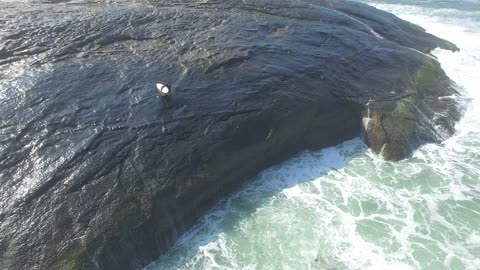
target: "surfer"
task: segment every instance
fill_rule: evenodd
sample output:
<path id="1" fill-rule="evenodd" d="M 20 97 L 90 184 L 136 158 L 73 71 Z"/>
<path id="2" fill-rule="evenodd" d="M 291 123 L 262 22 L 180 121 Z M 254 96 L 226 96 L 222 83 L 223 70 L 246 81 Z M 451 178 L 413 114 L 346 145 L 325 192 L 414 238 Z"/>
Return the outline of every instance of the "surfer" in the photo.
<path id="1" fill-rule="evenodd" d="M 172 104 L 171 99 L 172 90 L 171 83 L 169 82 L 165 84 L 157 83 L 156 86 L 161 97 L 162 102 L 167 109 L 171 107 Z"/>

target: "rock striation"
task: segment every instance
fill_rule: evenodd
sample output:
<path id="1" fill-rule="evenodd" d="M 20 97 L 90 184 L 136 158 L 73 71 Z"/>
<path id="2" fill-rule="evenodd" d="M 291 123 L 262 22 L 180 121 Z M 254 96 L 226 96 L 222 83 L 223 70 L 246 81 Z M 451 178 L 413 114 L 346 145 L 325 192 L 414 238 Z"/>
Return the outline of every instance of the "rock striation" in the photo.
<path id="1" fill-rule="evenodd" d="M 61 1 L 29 1 L 17 2 L 3 1 L 0 20 L 0 103 L 0 269 L 139 269 L 156 259 L 221 198 L 237 188 L 260 171 L 303 150 L 327 147 L 361 135 L 375 152 L 390 160 L 406 159 L 420 144 L 440 141 L 450 136 L 460 115 L 455 98 L 457 91 L 436 60 L 428 53 L 435 48 L 458 50 L 455 45 L 426 33 L 424 29 L 369 6 L 352 2 L 328 0 L 229 0 Z M 173 81 L 172 99 L 165 103 L 156 93 L 155 83 Z"/>

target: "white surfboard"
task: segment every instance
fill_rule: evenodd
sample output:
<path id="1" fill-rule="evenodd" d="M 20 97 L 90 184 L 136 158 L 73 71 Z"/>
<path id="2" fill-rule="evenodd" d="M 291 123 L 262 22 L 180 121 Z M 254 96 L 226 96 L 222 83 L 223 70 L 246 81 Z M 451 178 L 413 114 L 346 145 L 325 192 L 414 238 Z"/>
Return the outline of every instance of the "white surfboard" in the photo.
<path id="1" fill-rule="evenodd" d="M 157 83 L 156 86 L 159 91 L 162 95 L 168 95 L 170 91 L 170 89 L 166 86 L 160 83 Z"/>

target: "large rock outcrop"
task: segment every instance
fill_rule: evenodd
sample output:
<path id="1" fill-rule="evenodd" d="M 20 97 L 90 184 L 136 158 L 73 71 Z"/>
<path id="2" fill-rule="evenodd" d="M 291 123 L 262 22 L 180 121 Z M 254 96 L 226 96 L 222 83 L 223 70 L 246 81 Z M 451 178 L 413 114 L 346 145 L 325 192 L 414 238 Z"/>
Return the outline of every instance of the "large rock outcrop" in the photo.
<path id="1" fill-rule="evenodd" d="M 263 169 L 305 149 L 330 146 L 361 135 L 370 147 L 388 159 L 397 160 L 406 157 L 422 143 L 440 141 L 453 133 L 453 124 L 459 115 L 453 96 L 457 94 L 438 62 L 427 54 L 435 47 L 457 50 L 454 45 L 392 15 L 358 3 L 331 0 L 153 1 L 46 1 L 2 2 L 0 44 L 0 269 L 138 269 L 155 259 L 217 201 Z M 155 84 L 172 80 L 175 94 L 170 102 L 164 102 L 156 95 Z"/>

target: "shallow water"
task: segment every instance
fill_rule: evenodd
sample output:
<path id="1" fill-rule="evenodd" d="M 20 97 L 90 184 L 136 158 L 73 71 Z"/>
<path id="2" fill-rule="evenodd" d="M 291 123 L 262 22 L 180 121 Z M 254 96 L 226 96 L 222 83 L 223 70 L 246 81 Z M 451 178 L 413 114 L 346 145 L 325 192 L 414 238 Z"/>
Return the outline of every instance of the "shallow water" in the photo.
<path id="1" fill-rule="evenodd" d="M 346 142 L 338 146 L 314 152 L 305 152 L 262 173 L 242 190 L 222 202 L 177 242 L 176 246 L 147 269 L 349 269 L 354 270 L 395 269 L 462 269 L 479 270 L 480 264 L 480 74 L 480 1 L 372 1 L 368 3 L 422 26 L 433 34 L 450 40 L 461 48 L 459 54 L 437 49 L 434 53 L 447 73 L 458 85 L 460 91 L 464 94 L 465 114 L 457 126 L 457 134 L 440 145 L 425 145 L 407 160 L 394 163 L 380 160 L 358 139 Z"/>

